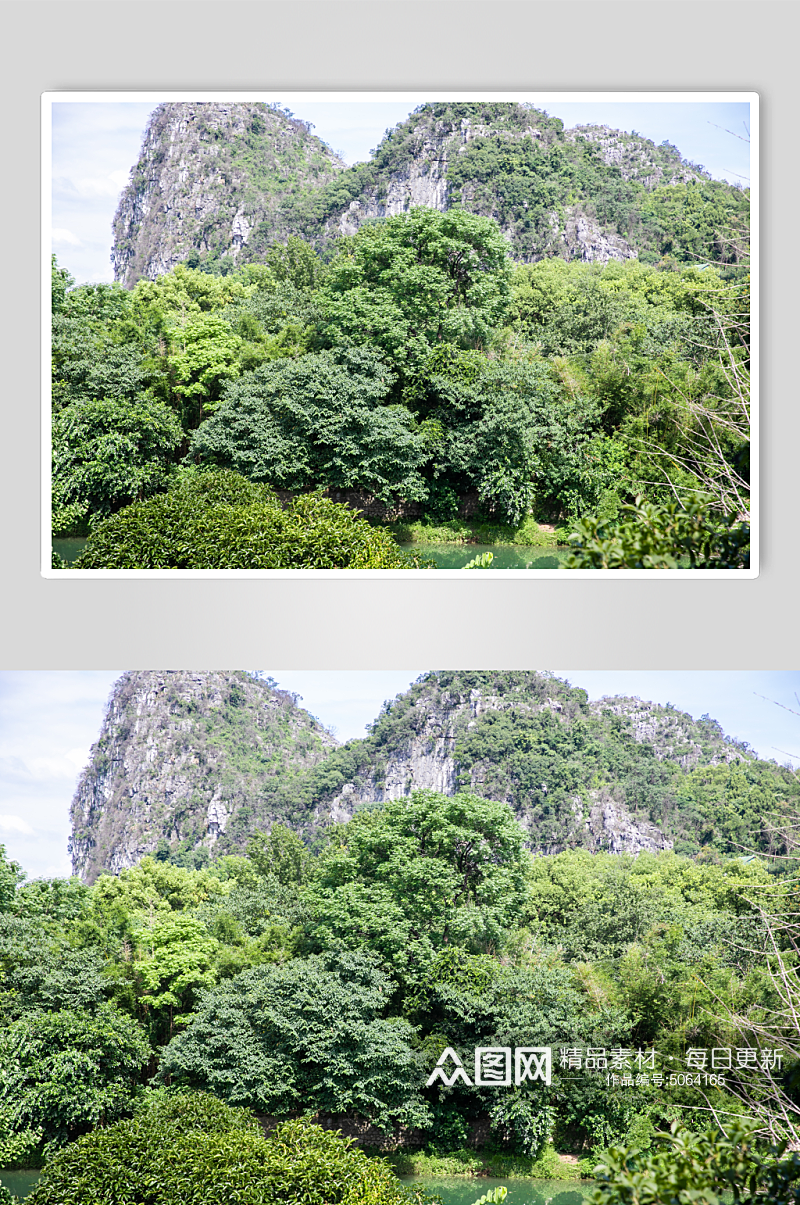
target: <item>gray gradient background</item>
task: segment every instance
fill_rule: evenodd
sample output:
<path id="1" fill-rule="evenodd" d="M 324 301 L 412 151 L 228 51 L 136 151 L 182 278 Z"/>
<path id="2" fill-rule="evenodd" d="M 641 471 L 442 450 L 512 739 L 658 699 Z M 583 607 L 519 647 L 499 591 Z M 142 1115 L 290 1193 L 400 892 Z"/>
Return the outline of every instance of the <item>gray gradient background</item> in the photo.
<path id="1" fill-rule="evenodd" d="M 323 669 L 391 668 L 406 665 L 523 667 L 564 663 L 593 667 L 792 668 L 798 665 L 798 445 L 800 414 L 793 361 L 798 356 L 795 210 L 800 190 L 796 144 L 798 109 L 796 50 L 800 8 L 794 2 L 728 3 L 719 0 L 510 2 L 297 0 L 293 3 L 87 2 L 0 3 L 3 39 L 8 48 L 3 73 L 2 308 L 4 394 L 0 470 L 4 532 L 0 667 L 8 669 L 276 665 Z M 748 581 L 496 580 L 477 573 L 456 581 L 56 581 L 39 576 L 39 100 L 42 90 L 209 88 L 314 89 L 620 89 L 757 90 L 761 96 L 761 310 L 762 566 L 760 579 Z"/>

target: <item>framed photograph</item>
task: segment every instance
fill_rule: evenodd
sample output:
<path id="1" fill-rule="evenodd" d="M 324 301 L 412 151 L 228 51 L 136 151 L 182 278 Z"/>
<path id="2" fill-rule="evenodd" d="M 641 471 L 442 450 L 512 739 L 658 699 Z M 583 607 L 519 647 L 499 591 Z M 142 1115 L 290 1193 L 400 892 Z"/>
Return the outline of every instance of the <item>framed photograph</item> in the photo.
<path id="1" fill-rule="evenodd" d="M 144 1185 L 151 1205 L 195 1200 L 394 1205 L 581 1205 L 625 1205 L 633 1176 L 656 1186 L 650 1198 L 667 1202 L 676 1178 L 717 1200 L 736 1174 L 742 1205 L 792 1201 L 799 1182 L 800 993 L 796 968 L 800 738 L 797 671 L 479 670 L 273 671 L 151 670 L 0 672 L 3 812 L 0 816 L 0 1122 L 0 1189 L 48 1205 L 125 1200 L 124 1184 Z"/>
<path id="2" fill-rule="evenodd" d="M 42 227 L 42 574 L 48 577 L 432 577 L 532 578 L 654 577 L 748 579 L 758 575 L 758 95 L 750 91 L 577 93 L 51 92 L 42 97 Z"/>

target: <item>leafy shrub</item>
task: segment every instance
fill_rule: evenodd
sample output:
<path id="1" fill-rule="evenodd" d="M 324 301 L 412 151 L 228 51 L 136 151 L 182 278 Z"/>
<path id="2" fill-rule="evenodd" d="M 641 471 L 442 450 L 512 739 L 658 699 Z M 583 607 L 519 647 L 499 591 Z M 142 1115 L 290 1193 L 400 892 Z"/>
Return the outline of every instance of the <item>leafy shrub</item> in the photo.
<path id="1" fill-rule="evenodd" d="M 116 1205 L 229 1205 L 233 1200 L 243 1205 L 291 1202 L 300 1205 L 400 1205 L 425 1199 L 403 1188 L 385 1162 L 369 1159 L 336 1134 L 298 1119 L 282 1124 L 266 1139 L 253 1115 L 201 1094 L 181 1094 L 157 1104 L 140 1117 L 87 1135 L 56 1156 L 49 1164 L 29 1200 L 30 1205 L 84 1205 L 91 1201 L 112 1202 Z"/>
<path id="2" fill-rule="evenodd" d="M 186 474 L 165 494 L 130 506 L 96 526 L 74 567 L 79 568 L 271 569 L 278 568 L 404 568 L 427 567 L 427 562 L 405 555 L 387 532 L 373 527 L 353 511 L 318 494 L 301 495 L 283 508 L 271 487 L 253 483 L 233 472 L 222 470 Z"/>
<path id="3" fill-rule="evenodd" d="M 620 507 L 620 519 L 615 523 L 596 517 L 579 523 L 570 539 L 576 551 L 566 562 L 566 568 L 601 568 L 676 569 L 681 558 L 688 558 L 692 568 L 736 569 L 749 567 L 750 526 L 733 515 L 726 516 L 710 514 L 704 501 L 693 501 L 682 509 L 674 503 L 663 506 L 646 501 L 640 494 L 633 505 Z"/>
<path id="4" fill-rule="evenodd" d="M 163 487 L 166 481 L 169 463 L 184 437 L 177 418 L 163 403 L 144 397 L 133 401 L 118 398 L 86 399 L 67 406 L 55 416 L 53 428 L 53 478 L 54 532 L 67 534 L 88 520 L 90 524 L 98 517 L 102 517 L 137 499 L 147 497 Z"/>
<path id="5" fill-rule="evenodd" d="M 110 1005 L 102 1005 L 93 1015 L 83 1010 L 28 1014 L 0 1032 L 0 1099 L 9 1128 L 16 1134 L 40 1129 L 45 1140 L 58 1145 L 102 1122 L 117 1119 L 131 1112 L 140 1073 L 150 1054 L 149 1045 L 137 1023 Z"/>
<path id="6" fill-rule="evenodd" d="M 39 1145 L 43 1135 L 41 1128 L 33 1129 L 14 1130 L 14 1123 L 11 1109 L 7 1106 L 0 1106 L 0 1168 L 10 1168 L 20 1166 L 28 1166 L 36 1159 Z M 0 1204 L 3 1199 L 0 1190 Z"/>
<path id="7" fill-rule="evenodd" d="M 658 1205 L 667 1200 L 674 1205 L 694 1205 L 698 1201 L 716 1202 L 721 1193 L 732 1193 L 735 1205 L 787 1205 L 800 1199 L 800 1156 L 796 1151 L 784 1159 L 787 1144 L 783 1142 L 760 1153 L 755 1144 L 756 1124 L 750 1119 L 735 1118 L 727 1123 L 727 1134 L 711 1129 L 695 1134 L 678 1122 L 672 1122 L 670 1134 L 656 1135 L 660 1145 L 656 1151 L 643 1153 L 639 1147 L 613 1147 L 605 1152 L 605 1159 L 595 1170 L 598 1186 L 593 1195 L 594 1205 Z"/>

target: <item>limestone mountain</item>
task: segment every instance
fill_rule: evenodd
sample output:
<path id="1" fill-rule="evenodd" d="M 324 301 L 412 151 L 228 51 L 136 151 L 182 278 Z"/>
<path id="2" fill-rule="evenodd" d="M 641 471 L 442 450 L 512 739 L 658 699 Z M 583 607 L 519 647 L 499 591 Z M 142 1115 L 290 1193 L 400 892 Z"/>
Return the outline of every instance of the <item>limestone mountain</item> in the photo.
<path id="1" fill-rule="evenodd" d="M 280 109 L 260 103 L 164 103 L 155 110 L 115 219 L 113 259 L 116 279 L 130 286 L 142 276 L 153 279 L 182 261 L 215 269 L 224 256 L 237 264 L 263 259 L 268 244 L 296 234 L 324 252 L 336 239 L 355 232 L 362 224 L 426 205 L 443 211 L 455 205 L 496 220 L 509 241 L 513 258 L 526 263 L 550 256 L 600 263 L 637 257 L 658 259 L 666 252 L 680 255 L 687 230 L 702 227 L 705 242 L 735 214 L 747 212 L 747 196 L 683 160 L 677 148 L 603 126 L 582 126 L 566 131 L 562 122 L 529 105 L 512 102 L 440 102 L 424 104 L 384 136 L 368 161 L 348 168 L 297 118 Z"/>
<path id="2" fill-rule="evenodd" d="M 72 831 L 70 845 L 74 872 L 91 883 L 102 870 L 116 873 L 162 848 L 183 851 L 206 851 L 215 845 L 235 812 L 241 824 L 255 807 L 259 824 L 269 823 L 269 811 L 258 806 L 266 784 L 277 775 L 286 780 L 319 762 L 336 743 L 332 736 L 287 693 L 244 672 L 137 671 L 124 674 L 114 686 L 99 737 L 91 752 L 90 762 L 79 781 L 71 809 Z"/>
<path id="3" fill-rule="evenodd" d="M 120 200 L 114 222 L 113 262 L 116 279 L 130 287 L 141 277 L 152 279 L 172 269 L 178 262 L 200 258 L 215 260 L 228 255 L 233 263 L 259 255 L 272 240 L 287 238 L 284 210 L 286 200 L 325 183 L 346 167 L 304 123 L 285 110 L 259 102 L 172 102 L 159 105 L 152 114 L 146 130 L 140 156 Z"/>
<path id="4" fill-rule="evenodd" d="M 624 853 L 672 848 L 692 855 L 705 848 L 730 853 L 752 848 L 775 848 L 774 817 L 794 816 L 800 809 L 800 776 L 773 763 L 761 761 L 745 746 L 729 739 L 708 715 L 696 720 L 672 707 L 621 696 L 590 702 L 585 692 L 547 674 L 530 671 L 445 671 L 428 673 L 384 707 L 366 737 L 341 745 L 288 694 L 246 673 L 139 671 L 123 675 L 112 693 L 103 728 L 72 802 L 73 870 L 91 882 L 103 870 L 117 872 L 148 854 L 198 866 L 212 854 L 243 852 L 252 832 L 281 821 L 314 845 L 332 823 L 347 821 L 356 811 L 425 787 L 450 795 L 460 789 L 509 803 L 527 833 L 529 848 L 546 854 L 573 847 Z"/>

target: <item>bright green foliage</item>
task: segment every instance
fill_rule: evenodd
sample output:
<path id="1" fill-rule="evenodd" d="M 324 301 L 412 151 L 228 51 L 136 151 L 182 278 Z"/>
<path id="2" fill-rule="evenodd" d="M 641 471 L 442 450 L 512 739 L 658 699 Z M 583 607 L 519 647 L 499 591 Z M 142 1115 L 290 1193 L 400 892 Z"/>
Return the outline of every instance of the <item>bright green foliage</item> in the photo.
<path id="1" fill-rule="evenodd" d="M 229 1205 L 233 1201 L 246 1205 L 397 1205 L 421 1205 L 428 1200 L 425 1194 L 404 1189 L 383 1161 L 369 1159 L 339 1135 L 302 1121 L 284 1122 L 266 1139 L 251 1115 L 205 1096 L 182 1094 L 158 1103 L 139 1117 L 81 1139 L 50 1162 L 30 1199 L 31 1205 L 83 1205 L 92 1200 L 114 1201 L 114 1205 Z"/>
<path id="2" fill-rule="evenodd" d="M 388 501 L 394 493 L 406 498 L 424 498 L 426 491 L 419 469 L 428 458 L 428 435 L 404 406 L 386 404 L 395 375 L 370 349 L 356 350 L 335 357 L 327 352 L 267 364 L 229 388 L 218 414 L 203 424 L 192 441 L 191 454 L 201 462 L 232 469 L 255 481 L 264 481 L 279 489 L 305 490 L 318 486 L 362 489 Z"/>
<path id="3" fill-rule="evenodd" d="M 218 943 L 207 934 L 202 924 L 191 917 L 178 915 L 159 920 L 145 933 L 140 935 L 140 943 L 144 948 L 144 956 L 138 961 L 135 972 L 140 984 L 140 1004 L 147 1012 L 168 1013 L 170 1035 L 174 1024 L 186 1023 L 202 989 L 210 986 L 216 979 L 214 961 Z"/>
<path id="4" fill-rule="evenodd" d="M 344 505 L 334 503 L 317 494 L 300 496 L 283 509 L 271 487 L 252 483 L 235 473 L 220 470 L 187 475 L 178 480 L 168 493 L 128 507 L 95 527 L 84 550 L 74 564 L 78 568 L 258 568 L 414 568 L 414 561 L 404 555 L 388 533 L 372 527 Z"/>
<path id="5" fill-rule="evenodd" d="M 692 501 L 681 507 L 675 501 L 662 505 L 648 502 L 639 494 L 632 505 L 622 506 L 618 523 L 610 523 L 598 518 L 584 520 L 577 524 L 575 534 L 570 537 L 576 551 L 566 562 L 566 568 L 647 569 L 676 569 L 684 558 L 687 567 L 709 569 L 736 569 L 749 567 L 750 525 L 735 515 L 719 516 L 709 510 L 705 500 Z"/>
<path id="6" fill-rule="evenodd" d="M 493 221 L 455 209 L 444 213 L 420 206 L 375 225 L 367 225 L 341 247 L 315 297 L 320 315 L 319 336 L 325 346 L 375 346 L 404 377 L 425 361 L 433 345 L 444 343 L 459 347 L 483 347 L 491 342 L 492 332 L 502 318 L 507 301 L 510 266 L 507 243 Z"/>
<path id="7" fill-rule="evenodd" d="M 268 834 L 259 831 L 254 834 L 247 846 L 247 857 L 262 875 L 272 875 L 284 886 L 301 883 L 307 876 L 309 860 L 308 852 L 299 837 L 285 825 L 275 824 Z"/>
<path id="8" fill-rule="evenodd" d="M 486 552 L 474 558 L 463 567 L 466 569 L 476 569 L 491 568 L 493 561 L 493 552 Z"/>
<path id="9" fill-rule="evenodd" d="M 131 1111 L 139 1080 L 151 1052 L 147 1040 L 138 1025 L 111 1005 L 102 1005 L 93 1015 L 83 1010 L 31 1014 L 0 1031 L 0 1102 L 17 1133 L 40 1128 L 45 1140 L 59 1145 L 99 1124 L 117 1119 Z"/>
<path id="10" fill-rule="evenodd" d="M 423 790 L 401 799 L 388 801 L 379 809 L 359 811 L 345 826 L 335 828 L 321 858 L 310 898 L 317 917 L 313 940 L 328 945 L 342 939 L 353 948 L 368 945 L 379 950 L 388 964 L 416 976 L 427 968 L 434 951 L 451 942 L 474 950 L 501 944 L 523 897 L 523 833 L 507 806 L 464 793 L 451 797 Z"/>
<path id="11" fill-rule="evenodd" d="M 302 1110 L 367 1116 L 387 1131 L 397 1124 L 425 1125 L 428 1113 L 416 1087 L 421 1073 L 409 1045 L 413 1032 L 407 1022 L 381 1017 L 393 988 L 372 954 L 341 953 L 293 960 L 284 966 L 254 967 L 206 994 L 189 1028 L 172 1040 L 162 1059 L 162 1072 L 186 1084 L 208 1090 L 232 1103 L 282 1118 Z"/>
<path id="12" fill-rule="evenodd" d="M 174 382 L 173 391 L 180 400 L 185 425 L 195 427 L 204 416 L 219 407 L 219 395 L 222 382 L 238 375 L 237 356 L 242 347 L 242 340 L 232 332 L 229 325 L 221 318 L 214 315 L 203 315 L 194 320 L 190 319 L 172 331 L 172 350 L 168 358 L 168 367 Z"/>
<path id="13" fill-rule="evenodd" d="M 59 535 L 89 521 L 93 523 L 135 500 L 144 498 L 163 488 L 167 482 L 170 463 L 183 440 L 183 433 L 175 415 L 160 402 L 145 397 L 132 401 L 111 398 L 89 399 L 66 406 L 56 415 L 53 426 L 53 468 L 54 534 Z"/>
<path id="14" fill-rule="evenodd" d="M 754 1139 L 755 1124 L 744 1119 L 735 1119 L 727 1123 L 725 1135 L 713 1128 L 697 1134 L 676 1122 L 668 1134 L 657 1135 L 659 1147 L 649 1154 L 634 1148 L 614 1147 L 604 1152 L 603 1162 L 594 1171 L 599 1184 L 592 1197 L 594 1205 L 661 1205 L 666 1201 L 679 1205 L 694 1205 L 697 1201 L 716 1205 L 725 1194 L 731 1194 L 736 1205 L 789 1205 L 800 1198 L 800 1157 L 795 1151 L 785 1158 L 786 1144 L 771 1148 L 765 1153 L 759 1152 Z"/>
<path id="15" fill-rule="evenodd" d="M 7 858 L 5 846 L 0 844 L 0 912 L 7 911 L 14 901 L 17 887 L 26 877 L 19 864 Z"/>
<path id="16" fill-rule="evenodd" d="M 504 1186 L 499 1186 L 480 1197 L 473 1205 L 500 1205 L 506 1198 L 508 1191 Z"/>

